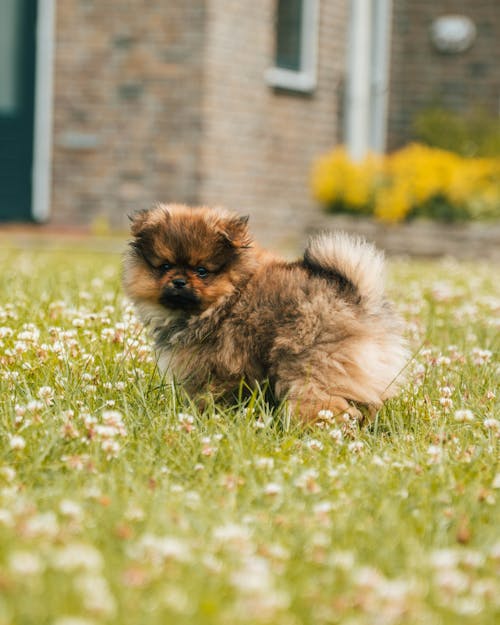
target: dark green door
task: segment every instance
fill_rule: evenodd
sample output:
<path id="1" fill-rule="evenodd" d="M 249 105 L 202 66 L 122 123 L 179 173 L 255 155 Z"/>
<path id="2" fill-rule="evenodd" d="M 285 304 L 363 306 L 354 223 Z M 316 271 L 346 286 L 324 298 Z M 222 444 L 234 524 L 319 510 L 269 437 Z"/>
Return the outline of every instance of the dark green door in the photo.
<path id="1" fill-rule="evenodd" d="M 27 220 L 31 218 L 31 203 L 33 147 L 35 54 L 35 33 L 37 0 L 0 0 L 0 220 Z"/>

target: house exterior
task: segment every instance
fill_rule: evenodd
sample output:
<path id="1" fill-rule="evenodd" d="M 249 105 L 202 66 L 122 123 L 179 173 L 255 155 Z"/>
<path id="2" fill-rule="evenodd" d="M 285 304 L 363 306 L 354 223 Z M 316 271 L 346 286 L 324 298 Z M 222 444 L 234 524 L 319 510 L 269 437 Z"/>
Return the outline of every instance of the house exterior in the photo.
<path id="1" fill-rule="evenodd" d="M 411 135 L 411 121 L 416 111 L 440 96 L 453 107 L 463 111 L 477 99 L 490 110 L 498 111 L 499 85 L 499 13 L 495 0 L 464 2 L 417 0 L 211 0 L 2 0 L 0 7 L 0 220 L 88 225 L 102 219 L 115 228 L 124 228 L 130 212 L 163 201 L 224 205 L 249 214 L 263 238 L 286 237 L 287 230 L 305 227 L 315 206 L 309 190 L 310 165 L 316 156 L 345 141 L 356 158 L 368 149 L 382 150 L 402 145 Z M 428 32 L 435 18 L 459 10 L 474 22 L 475 38 L 469 48 L 459 53 L 437 51 Z"/>
<path id="2" fill-rule="evenodd" d="M 497 0 L 393 0 L 390 75 L 390 95 L 387 115 L 388 125 L 387 148 L 391 150 L 404 144 L 411 136 L 412 122 L 416 114 L 424 108 L 435 105 L 457 112 L 466 112 L 476 109 L 497 117 L 500 113 L 500 5 Z M 473 31 L 467 40 L 467 20 Z M 462 18 L 462 22 L 455 20 L 445 21 L 448 16 Z"/>

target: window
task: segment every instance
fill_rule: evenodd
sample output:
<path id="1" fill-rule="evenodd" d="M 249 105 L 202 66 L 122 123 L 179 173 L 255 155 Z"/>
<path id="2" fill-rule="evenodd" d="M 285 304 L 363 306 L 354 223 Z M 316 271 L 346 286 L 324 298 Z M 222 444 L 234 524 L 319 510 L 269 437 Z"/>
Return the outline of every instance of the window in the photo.
<path id="1" fill-rule="evenodd" d="M 267 71 L 266 76 L 267 81 L 271 86 L 303 92 L 309 92 L 315 89 L 316 83 L 318 12 L 319 0 L 277 0 L 275 19 L 275 53 L 274 66 Z"/>

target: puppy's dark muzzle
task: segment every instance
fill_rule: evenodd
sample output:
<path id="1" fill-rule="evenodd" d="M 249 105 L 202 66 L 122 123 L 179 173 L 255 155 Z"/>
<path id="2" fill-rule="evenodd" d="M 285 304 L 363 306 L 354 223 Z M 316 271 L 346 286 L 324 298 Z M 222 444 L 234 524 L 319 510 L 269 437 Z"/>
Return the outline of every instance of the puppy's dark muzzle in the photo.
<path id="1" fill-rule="evenodd" d="M 164 306 L 171 309 L 179 310 L 194 311 L 199 309 L 201 303 L 200 299 L 189 287 L 185 279 L 176 279 L 172 281 L 172 285 L 165 288 L 162 293 L 160 299 L 160 303 Z"/>

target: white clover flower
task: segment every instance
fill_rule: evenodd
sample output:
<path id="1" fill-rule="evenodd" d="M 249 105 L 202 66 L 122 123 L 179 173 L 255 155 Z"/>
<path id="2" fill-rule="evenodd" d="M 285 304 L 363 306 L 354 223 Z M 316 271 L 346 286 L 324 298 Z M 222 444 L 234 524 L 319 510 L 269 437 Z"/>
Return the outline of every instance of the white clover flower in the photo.
<path id="1" fill-rule="evenodd" d="M 355 564 L 355 554 L 351 551 L 339 550 L 332 553 L 329 559 L 330 564 L 334 567 L 342 570 L 349 571 L 353 569 Z"/>
<path id="2" fill-rule="evenodd" d="M 160 536 L 148 533 L 143 535 L 133 548 L 133 552 L 140 558 L 147 558 L 154 563 L 159 564 L 166 560 L 171 560 L 183 563 L 190 562 L 192 558 L 191 548 L 188 542 L 180 538 L 172 536 Z"/>
<path id="3" fill-rule="evenodd" d="M 415 585 L 410 581 L 403 579 L 384 579 L 376 590 L 377 597 L 383 600 L 385 608 L 400 614 L 406 611 L 406 602 Z"/>
<path id="4" fill-rule="evenodd" d="M 145 515 L 144 511 L 139 507 L 130 503 L 125 512 L 125 518 L 130 521 L 141 521 L 144 519 Z"/>
<path id="5" fill-rule="evenodd" d="M 9 466 L 3 466 L 1 467 L 0 468 L 0 477 L 4 478 L 7 482 L 11 482 L 15 479 L 16 475 L 16 470 L 13 468 Z"/>
<path id="6" fill-rule="evenodd" d="M 65 571 L 83 570 L 90 571 L 100 571 L 103 566 L 103 559 L 101 553 L 91 544 L 79 543 L 70 543 L 57 549 L 54 553 L 52 559 L 52 565 L 54 569 Z"/>
<path id="7" fill-rule="evenodd" d="M 66 499 L 62 499 L 59 505 L 59 509 L 62 515 L 69 517 L 76 520 L 81 518 L 83 515 L 83 511 L 81 506 L 77 502 Z"/>
<path id="8" fill-rule="evenodd" d="M 113 425 L 107 425 L 97 424 L 94 428 L 95 433 L 102 439 L 113 439 L 119 434 L 119 430 Z"/>
<path id="9" fill-rule="evenodd" d="M 456 549 L 439 549 L 431 553 L 429 559 L 430 563 L 434 568 L 439 569 L 456 568 L 460 561 L 460 555 Z"/>
<path id="10" fill-rule="evenodd" d="M 29 350 L 28 349 L 28 345 L 26 342 L 22 341 L 16 341 L 14 345 L 14 351 L 19 355 L 24 353 Z"/>
<path id="11" fill-rule="evenodd" d="M 102 419 L 105 425 L 101 427 L 114 429 L 115 433 L 114 435 L 126 436 L 127 432 L 125 426 L 123 422 L 123 415 L 119 411 L 115 410 L 107 410 L 102 413 Z"/>
<path id="12" fill-rule="evenodd" d="M 436 583 L 441 589 L 454 594 L 459 594 L 464 592 L 468 589 L 469 579 L 467 575 L 458 569 L 447 568 L 438 570 L 435 576 Z"/>
<path id="13" fill-rule="evenodd" d="M 311 468 L 307 470 L 302 473 L 294 480 L 293 484 L 304 491 L 312 494 L 316 494 L 320 492 L 321 488 L 317 482 L 319 474 L 316 470 Z"/>
<path id="14" fill-rule="evenodd" d="M 14 551 L 9 556 L 8 562 L 10 570 L 15 574 L 25 576 L 35 575 L 43 571 L 44 565 L 39 556 L 35 553 L 27 551 Z"/>
<path id="15" fill-rule="evenodd" d="M 467 596 L 462 596 L 455 599 L 450 607 L 454 613 L 462 616 L 471 617 L 479 614 L 483 611 L 484 607 L 484 602 L 481 597 Z"/>
<path id="16" fill-rule="evenodd" d="M 213 455 L 217 452 L 218 448 L 215 446 L 211 444 L 211 438 L 209 437 L 204 437 L 201 439 L 202 447 L 201 454 L 204 456 L 209 457 Z"/>
<path id="17" fill-rule="evenodd" d="M 271 496 L 275 496 L 281 493 L 282 491 L 282 486 L 279 484 L 274 482 L 270 482 L 264 487 L 263 491 L 265 495 Z"/>
<path id="18" fill-rule="evenodd" d="M 424 364 L 416 362 L 413 367 L 413 375 L 417 377 L 424 377 L 426 372 L 426 368 Z"/>
<path id="19" fill-rule="evenodd" d="M 201 561 L 204 567 L 210 572 L 215 574 L 219 574 L 223 571 L 224 567 L 223 563 L 217 558 L 213 555 L 209 553 L 203 556 Z"/>
<path id="20" fill-rule="evenodd" d="M 464 566 L 468 568 L 475 569 L 479 568 L 483 566 L 485 561 L 485 556 L 481 552 L 471 549 L 464 549 L 466 550 L 461 550 L 460 555 L 461 561 Z"/>
<path id="21" fill-rule="evenodd" d="M 443 454 L 443 450 L 441 446 L 437 445 L 430 445 L 427 450 L 428 458 L 427 463 L 430 465 L 435 464 L 439 464 L 442 460 Z"/>
<path id="22" fill-rule="evenodd" d="M 49 403 L 53 401 L 54 395 L 54 389 L 50 386 L 43 386 L 38 389 L 38 393 L 37 394 L 38 398 L 46 403 Z"/>
<path id="23" fill-rule="evenodd" d="M 334 415 L 334 414 L 331 410 L 323 409 L 319 411 L 317 415 L 319 419 L 329 421 L 333 419 Z"/>
<path id="24" fill-rule="evenodd" d="M 496 419 L 492 418 L 488 418 L 483 421 L 484 428 L 495 431 L 499 431 L 500 429 L 500 421 Z"/>
<path id="25" fill-rule="evenodd" d="M 12 337 L 14 333 L 12 329 L 12 328 L 4 326 L 3 326 L 1 327 L 0 328 L 0 339 L 3 339 Z"/>
<path id="26" fill-rule="evenodd" d="M 439 402 L 442 407 L 446 409 L 448 409 L 452 407 L 453 405 L 453 400 L 449 397 L 440 397 Z"/>
<path id="27" fill-rule="evenodd" d="M 45 408 L 45 403 L 39 400 L 30 400 L 26 406 L 27 411 L 31 412 L 32 413 L 37 413 L 41 411 Z"/>
<path id="28" fill-rule="evenodd" d="M 474 416 L 473 412 L 469 409 L 459 409 L 461 410 L 456 410 L 454 414 L 454 420 L 458 422 L 471 422 L 474 420 Z"/>
<path id="29" fill-rule="evenodd" d="M 314 451 L 319 451 L 323 450 L 323 444 L 321 441 L 314 439 L 310 439 L 305 442 L 306 446 L 310 449 Z"/>
<path id="30" fill-rule="evenodd" d="M 36 329 L 29 329 L 24 331 L 17 334 L 17 338 L 19 341 L 32 342 L 37 342 L 39 338 L 40 334 L 40 331 Z"/>
<path id="31" fill-rule="evenodd" d="M 80 592 L 85 608 L 91 612 L 106 617 L 110 617 L 114 615 L 116 611 L 116 601 L 110 590 L 106 579 L 100 575 L 86 573 L 79 576 L 75 579 L 75 588 Z"/>
<path id="32" fill-rule="evenodd" d="M 25 440 L 22 436 L 18 435 L 9 435 L 9 444 L 11 449 L 14 450 L 22 450 L 24 449 L 26 445 L 26 441 Z"/>
<path id="33" fill-rule="evenodd" d="M 334 508 L 333 504 L 329 501 L 323 501 L 314 505 L 313 510 L 313 512 L 317 515 L 322 516 L 327 514 L 333 510 Z"/>
<path id="34" fill-rule="evenodd" d="M 473 363 L 478 366 L 482 366 L 491 360 L 492 356 L 492 352 L 488 349 L 472 348 Z"/>
<path id="35" fill-rule="evenodd" d="M 363 451 L 365 444 L 361 441 L 354 441 L 348 444 L 348 451 L 352 453 L 360 453 Z"/>
<path id="36" fill-rule="evenodd" d="M 500 541 L 496 541 L 492 546 L 489 551 L 489 556 L 492 560 L 500 562 Z"/>
<path id="37" fill-rule="evenodd" d="M 41 513 L 27 520 L 27 521 L 24 527 L 24 531 L 28 536 L 35 537 L 45 536 L 46 537 L 55 537 L 59 531 L 58 521 L 56 515 L 51 511 Z"/>
<path id="38" fill-rule="evenodd" d="M 254 464 L 256 468 L 271 470 L 274 468 L 274 459 L 269 457 L 262 457 L 255 459 Z"/>
<path id="39" fill-rule="evenodd" d="M 116 458 L 119 454 L 121 448 L 119 443 L 112 439 L 104 439 L 101 443 L 101 449 L 107 454 L 106 456 L 108 460 L 112 458 Z"/>
<path id="40" fill-rule="evenodd" d="M 247 526 L 229 523 L 224 525 L 216 527 L 213 531 L 213 537 L 217 542 L 224 543 L 239 543 L 243 544 L 248 542 L 251 536 L 251 532 Z"/>
<path id="41" fill-rule="evenodd" d="M 162 603 L 168 608 L 179 614 L 188 615 L 192 615 L 193 610 L 192 607 L 191 595 L 183 588 L 170 583 L 162 594 Z"/>
<path id="42" fill-rule="evenodd" d="M 354 580 L 356 586 L 366 589 L 374 589 L 378 587 L 384 580 L 382 573 L 375 568 L 370 566 L 363 566 L 355 571 Z"/>
<path id="43" fill-rule="evenodd" d="M 439 366 L 446 367 L 450 365 L 451 363 L 451 358 L 447 356 L 439 356 L 436 360 L 436 364 Z"/>
<path id="44" fill-rule="evenodd" d="M 341 444 L 343 442 L 344 436 L 342 430 L 339 428 L 334 428 L 329 431 L 329 435 L 337 444 Z"/>
<path id="45" fill-rule="evenodd" d="M 65 347 L 62 341 L 56 341 L 51 345 L 49 346 L 49 350 L 54 353 L 59 354 L 60 354 L 64 351 Z"/>
<path id="46" fill-rule="evenodd" d="M 271 574 L 269 562 L 263 557 L 252 555 L 248 555 L 243 561 L 241 569 L 233 573 L 230 578 L 231 584 L 241 592 L 251 594 L 268 593 L 273 585 L 273 578 Z"/>
<path id="47" fill-rule="evenodd" d="M 7 381 L 16 382 L 20 377 L 20 373 L 17 371 L 2 371 L 4 372 L 0 372 L 0 374 L 1 378 Z"/>
<path id="48" fill-rule="evenodd" d="M 435 301 L 440 302 L 448 302 L 456 296 L 456 292 L 450 283 L 442 281 L 438 281 L 433 284 L 431 291 L 433 297 Z"/>
<path id="49" fill-rule="evenodd" d="M 177 416 L 179 422 L 185 424 L 192 424 L 196 421 L 193 415 L 187 413 L 180 412 Z"/>

